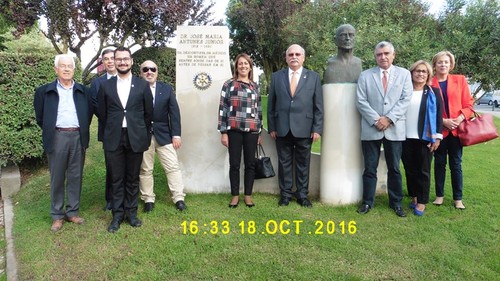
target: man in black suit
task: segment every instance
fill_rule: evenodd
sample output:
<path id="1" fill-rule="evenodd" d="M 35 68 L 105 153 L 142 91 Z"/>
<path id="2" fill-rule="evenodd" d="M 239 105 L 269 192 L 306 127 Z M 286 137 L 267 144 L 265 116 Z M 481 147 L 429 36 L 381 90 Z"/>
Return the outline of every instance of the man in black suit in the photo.
<path id="1" fill-rule="evenodd" d="M 102 51 L 101 56 L 101 61 L 105 68 L 106 73 L 99 77 L 92 80 L 91 87 L 91 91 L 93 106 L 97 115 L 97 97 L 100 86 L 102 83 L 115 76 L 116 76 L 117 72 L 114 61 L 114 50 L 109 48 Z M 111 180 L 108 166 L 108 162 L 105 157 L 106 172 L 105 191 L 105 197 L 106 203 L 105 210 L 111 210 Z M 98 141 L 102 141 L 104 124 L 99 119 L 98 126 Z"/>
<path id="2" fill-rule="evenodd" d="M 279 164 L 278 174 L 281 196 L 278 206 L 287 206 L 294 194 L 300 206 L 313 207 L 308 198 L 309 172 L 310 158 L 312 143 L 320 138 L 323 127 L 323 103 L 322 88 L 319 74 L 303 67 L 305 56 L 305 51 L 301 46 L 294 44 L 289 47 L 286 52 L 286 60 L 288 68 L 273 73 L 269 89 L 268 104 L 268 129 L 272 138 L 276 140 Z M 296 189 L 295 195 L 292 191 L 294 172 Z"/>
<path id="3" fill-rule="evenodd" d="M 118 73 L 117 77 L 109 79 L 103 83 L 98 93 L 98 115 L 104 124 L 103 139 L 103 145 L 109 165 L 112 183 L 112 221 L 108 228 L 109 232 L 113 233 L 118 230 L 122 221 L 126 218 L 131 226 L 138 227 L 143 224 L 137 217 L 139 186 L 139 173 L 144 151 L 148 149 L 151 138 L 151 125 L 153 109 L 153 99 L 149 83 L 131 74 L 131 67 L 133 63 L 130 50 L 124 47 L 119 47 L 114 52 L 115 63 Z"/>
<path id="4" fill-rule="evenodd" d="M 152 139 L 149 148 L 144 154 L 140 174 L 140 183 L 141 199 L 145 202 L 144 211 L 149 212 L 153 211 L 155 201 L 154 186 L 154 179 L 153 175 L 155 154 L 156 152 L 167 177 L 168 182 L 168 186 L 171 191 L 173 200 L 178 210 L 183 211 L 186 207 L 184 200 L 185 196 L 183 182 L 176 150 L 181 147 L 181 121 L 180 112 L 173 88 L 168 84 L 157 81 L 158 73 L 158 67 L 153 61 L 147 60 L 141 64 L 140 70 L 142 78 L 149 82 L 150 87 L 153 94 L 153 101 L 154 107 L 153 116 Z"/>
<path id="5" fill-rule="evenodd" d="M 42 128 L 43 147 L 47 155 L 49 164 L 51 192 L 51 216 L 53 221 L 51 230 L 55 232 L 62 228 L 64 220 L 78 224 L 84 224 L 84 219 L 79 216 L 80 199 L 82 184 L 82 177 L 85 155 L 85 151 L 89 144 L 89 128 L 93 112 L 91 99 L 85 87 L 73 80 L 75 65 L 73 57 L 65 54 L 55 56 L 54 67 L 57 77 L 56 81 L 39 87 L 36 91 L 34 101 L 34 106 L 37 124 Z M 67 196 L 66 209 L 64 209 L 66 194 Z"/>

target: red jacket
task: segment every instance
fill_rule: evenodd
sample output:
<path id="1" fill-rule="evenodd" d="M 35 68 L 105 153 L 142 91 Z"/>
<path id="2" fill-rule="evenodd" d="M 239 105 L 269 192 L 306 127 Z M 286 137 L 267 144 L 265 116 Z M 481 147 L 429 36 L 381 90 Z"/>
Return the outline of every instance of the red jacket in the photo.
<path id="1" fill-rule="evenodd" d="M 473 113 L 473 104 L 474 100 L 470 93 L 469 86 L 466 79 L 464 75 L 455 75 L 449 74 L 447 78 L 447 92 L 449 112 L 450 116 L 446 113 L 444 102 L 443 98 L 443 118 L 452 119 L 457 118 L 461 113 L 468 119 Z M 432 86 L 440 88 L 444 96 L 444 94 L 442 90 L 439 85 L 438 79 L 434 76 L 431 83 Z M 443 128 L 443 137 L 446 137 L 450 131 Z M 457 137 L 457 129 L 453 129 L 452 134 Z"/>

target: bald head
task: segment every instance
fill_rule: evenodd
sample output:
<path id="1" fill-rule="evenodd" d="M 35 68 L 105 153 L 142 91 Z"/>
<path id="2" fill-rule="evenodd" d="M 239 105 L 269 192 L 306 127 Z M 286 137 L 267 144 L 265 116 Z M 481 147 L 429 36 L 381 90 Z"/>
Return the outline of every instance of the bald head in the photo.
<path id="1" fill-rule="evenodd" d="M 156 64 L 152 61 L 150 60 L 145 60 L 140 66 L 140 75 L 143 79 L 147 80 L 150 84 L 150 85 L 154 85 L 157 80 L 158 74 L 158 68 Z"/>

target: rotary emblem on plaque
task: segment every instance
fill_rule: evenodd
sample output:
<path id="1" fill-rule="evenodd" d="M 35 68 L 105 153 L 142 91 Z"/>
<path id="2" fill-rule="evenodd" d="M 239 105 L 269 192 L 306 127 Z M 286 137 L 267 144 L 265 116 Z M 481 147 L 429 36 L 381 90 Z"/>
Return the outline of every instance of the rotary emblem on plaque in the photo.
<path id="1" fill-rule="evenodd" d="M 200 90 L 205 90 L 209 88 L 211 86 L 212 82 L 212 78 L 208 73 L 204 72 L 199 72 L 201 73 L 196 74 L 193 79 L 193 83 L 196 88 Z"/>

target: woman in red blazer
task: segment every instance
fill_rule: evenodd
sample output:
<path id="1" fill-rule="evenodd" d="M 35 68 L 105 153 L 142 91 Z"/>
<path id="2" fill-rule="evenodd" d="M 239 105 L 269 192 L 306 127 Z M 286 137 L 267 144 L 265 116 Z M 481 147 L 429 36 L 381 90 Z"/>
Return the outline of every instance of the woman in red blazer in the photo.
<path id="1" fill-rule="evenodd" d="M 440 88 L 443 99 L 443 139 L 440 145 L 434 154 L 435 162 L 434 170 L 435 176 L 436 200 L 432 203 L 436 205 L 442 205 L 444 198 L 444 186 L 446 173 L 447 155 L 449 160 L 451 175 L 454 205 L 458 209 L 465 209 L 462 199 L 463 180 L 462 169 L 462 156 L 463 148 L 457 135 L 457 127 L 465 118 L 469 118 L 473 112 L 473 101 L 466 78 L 462 75 L 453 75 L 448 73 L 455 67 L 455 57 L 448 51 L 441 51 L 434 56 L 432 60 L 433 67 L 435 71 L 435 75 L 432 80 L 432 86 Z"/>

